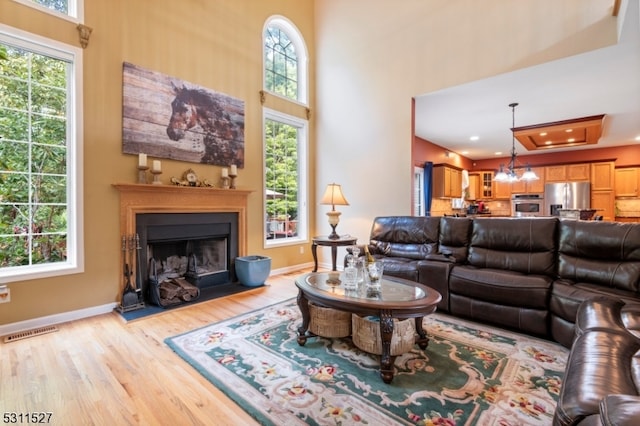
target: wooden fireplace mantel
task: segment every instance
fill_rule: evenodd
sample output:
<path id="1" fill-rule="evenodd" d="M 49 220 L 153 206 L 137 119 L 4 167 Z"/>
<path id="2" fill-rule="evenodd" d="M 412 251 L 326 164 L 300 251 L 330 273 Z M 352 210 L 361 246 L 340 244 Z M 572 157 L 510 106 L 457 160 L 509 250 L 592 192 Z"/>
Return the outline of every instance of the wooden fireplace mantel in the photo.
<path id="1" fill-rule="evenodd" d="M 248 196 L 255 191 L 248 189 L 225 189 L 206 187 L 191 187 L 167 185 L 137 184 L 127 184 L 121 183 L 112 185 L 120 192 L 120 229 L 121 235 L 134 235 L 136 231 L 136 215 L 147 213 L 189 213 L 234 212 L 238 214 L 238 247 L 240 256 L 245 256 L 247 252 L 247 214 Z"/>

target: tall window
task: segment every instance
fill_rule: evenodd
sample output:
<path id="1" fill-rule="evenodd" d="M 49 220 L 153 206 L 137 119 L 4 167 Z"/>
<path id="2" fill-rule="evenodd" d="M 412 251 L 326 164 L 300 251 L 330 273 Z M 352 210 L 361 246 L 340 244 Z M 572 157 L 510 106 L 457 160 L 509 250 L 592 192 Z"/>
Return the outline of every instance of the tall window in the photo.
<path id="1" fill-rule="evenodd" d="M 293 241 L 305 240 L 307 236 L 306 168 L 306 159 L 307 124 L 305 121 L 273 111 L 267 110 L 265 114 L 265 191 L 266 231 L 267 245 Z"/>
<path id="2" fill-rule="evenodd" d="M 265 243 L 266 247 L 295 242 L 305 241 L 308 237 L 307 172 L 308 121 L 306 111 L 300 104 L 306 102 L 307 96 L 306 50 L 299 32 L 289 21 L 281 17 L 276 17 L 268 20 L 263 34 L 264 60 L 264 88 L 266 92 L 274 94 L 294 102 L 289 110 L 298 112 L 299 116 L 288 114 L 268 108 L 264 108 L 264 177 Z"/>
<path id="3" fill-rule="evenodd" d="M 81 191 L 79 172 L 81 122 L 76 115 L 80 110 L 81 64 L 81 50 L 0 25 L 0 59 L 0 86 L 0 278 L 9 277 L 32 278 L 62 273 L 77 272 L 81 269 L 79 230 L 81 223 L 76 191 Z"/>

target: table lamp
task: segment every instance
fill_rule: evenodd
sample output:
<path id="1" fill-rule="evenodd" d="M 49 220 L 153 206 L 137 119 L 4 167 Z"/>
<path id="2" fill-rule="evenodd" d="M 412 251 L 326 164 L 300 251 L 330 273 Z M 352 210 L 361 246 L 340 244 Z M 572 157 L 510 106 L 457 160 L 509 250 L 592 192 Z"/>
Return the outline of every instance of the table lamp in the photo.
<path id="1" fill-rule="evenodd" d="M 339 217 L 341 213 L 335 210 L 335 205 L 350 205 L 342 193 L 341 185 L 333 183 L 328 185 L 322 198 L 320 204 L 325 205 L 331 205 L 332 207 L 331 211 L 327 212 L 328 220 L 329 223 L 332 228 L 332 232 L 328 238 L 331 239 L 339 239 L 340 237 L 336 232 L 336 228 L 339 222 Z"/>

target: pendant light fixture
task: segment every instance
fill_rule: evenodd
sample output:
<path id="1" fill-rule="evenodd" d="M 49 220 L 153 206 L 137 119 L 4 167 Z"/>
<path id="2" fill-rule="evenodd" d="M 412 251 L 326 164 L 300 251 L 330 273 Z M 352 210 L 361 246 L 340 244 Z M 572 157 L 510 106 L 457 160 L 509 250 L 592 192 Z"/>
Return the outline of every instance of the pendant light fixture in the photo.
<path id="1" fill-rule="evenodd" d="M 494 177 L 494 181 L 499 182 L 515 182 L 521 180 L 527 181 L 538 180 L 539 178 L 527 163 L 525 172 L 523 173 L 522 177 L 518 177 L 515 169 L 516 165 L 516 158 L 517 156 L 515 148 L 515 135 L 513 131 L 515 127 L 515 107 L 519 105 L 518 103 L 512 103 L 508 105 L 512 110 L 512 147 L 510 161 L 506 170 L 505 171 L 504 164 L 501 164 L 498 172 Z"/>

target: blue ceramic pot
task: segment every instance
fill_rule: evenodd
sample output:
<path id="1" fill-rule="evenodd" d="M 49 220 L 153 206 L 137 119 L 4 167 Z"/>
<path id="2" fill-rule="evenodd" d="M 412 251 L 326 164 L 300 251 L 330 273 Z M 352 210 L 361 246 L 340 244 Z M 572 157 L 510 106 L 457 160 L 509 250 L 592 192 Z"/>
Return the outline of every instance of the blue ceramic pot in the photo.
<path id="1" fill-rule="evenodd" d="M 236 257 L 235 262 L 235 266 L 236 274 L 240 283 L 246 286 L 253 287 L 259 286 L 264 284 L 270 273 L 271 267 L 271 257 L 253 255 L 253 256 Z"/>

